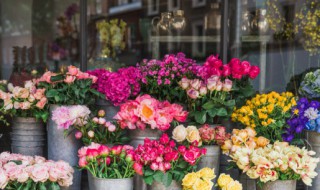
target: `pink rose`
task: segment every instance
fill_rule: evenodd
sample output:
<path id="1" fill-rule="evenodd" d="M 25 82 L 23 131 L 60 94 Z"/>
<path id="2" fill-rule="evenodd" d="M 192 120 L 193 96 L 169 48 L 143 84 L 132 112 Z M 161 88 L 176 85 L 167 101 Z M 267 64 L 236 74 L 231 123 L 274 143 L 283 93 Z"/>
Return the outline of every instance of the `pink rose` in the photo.
<path id="1" fill-rule="evenodd" d="M 216 89 L 217 91 L 221 91 L 222 89 L 223 83 L 219 80 L 217 83 Z"/>
<path id="2" fill-rule="evenodd" d="M 223 65 L 222 72 L 222 76 L 226 77 L 230 75 L 231 74 L 231 70 L 229 65 Z"/>
<path id="3" fill-rule="evenodd" d="M 202 85 L 199 90 L 200 95 L 203 96 L 207 94 L 207 87 Z"/>
<path id="4" fill-rule="evenodd" d="M 98 77 L 91 75 L 90 76 L 91 80 L 92 78 L 92 83 L 94 84 L 98 81 Z"/>
<path id="5" fill-rule="evenodd" d="M 36 107 L 40 109 L 43 109 L 47 103 L 47 99 L 48 98 L 45 97 L 41 98 L 39 102 L 37 102 Z"/>
<path id="6" fill-rule="evenodd" d="M 31 105 L 31 103 L 27 101 L 26 102 L 22 102 L 20 106 L 21 108 L 21 109 L 25 110 L 30 109 Z"/>
<path id="7" fill-rule="evenodd" d="M 36 164 L 41 164 L 46 162 L 46 159 L 44 157 L 40 156 L 35 156 L 35 158 L 34 159 Z"/>
<path id="8" fill-rule="evenodd" d="M 223 84 L 222 90 L 227 92 L 231 91 L 233 83 L 231 80 L 227 79 L 226 78 Z"/>
<path id="9" fill-rule="evenodd" d="M 199 131 L 202 141 L 209 143 L 210 141 L 214 140 L 215 135 L 215 131 L 214 128 L 208 127 L 210 126 L 206 124 L 204 125 L 200 128 L 199 127 Z"/>
<path id="10" fill-rule="evenodd" d="M 143 175 L 143 166 L 140 164 L 136 162 L 133 164 L 133 168 L 138 175 Z"/>
<path id="11" fill-rule="evenodd" d="M 169 143 L 170 139 L 168 135 L 165 133 L 160 137 L 160 139 L 159 140 L 161 144 L 165 145 Z"/>
<path id="12" fill-rule="evenodd" d="M 79 71 L 77 75 L 76 74 L 77 79 L 86 79 L 90 78 L 90 75 L 88 73 L 84 73 Z"/>
<path id="13" fill-rule="evenodd" d="M 197 99 L 199 96 L 199 92 L 198 91 L 193 89 L 189 89 L 188 91 L 187 89 L 187 95 L 192 99 Z"/>
<path id="14" fill-rule="evenodd" d="M 33 95 L 35 98 L 35 99 L 39 100 L 44 97 L 44 95 L 45 89 L 37 89 L 35 94 Z"/>
<path id="15" fill-rule="evenodd" d="M 150 168 L 154 171 L 158 170 L 159 169 L 159 165 L 155 162 L 153 162 L 150 166 Z"/>
<path id="16" fill-rule="evenodd" d="M 217 58 L 219 57 L 218 56 L 210 55 L 207 59 L 205 65 L 209 65 L 215 68 L 220 68 L 222 65 L 223 64 L 221 60 Z"/>
<path id="17" fill-rule="evenodd" d="M 68 67 L 68 74 L 73 75 L 71 76 L 75 76 L 79 73 L 79 69 L 76 67 L 71 65 L 69 66 Z"/>
<path id="18" fill-rule="evenodd" d="M 173 152 L 169 152 L 164 155 L 164 159 L 166 162 L 170 162 L 175 161 L 177 160 L 179 156 L 179 152 L 177 151 L 171 151 Z"/>
<path id="19" fill-rule="evenodd" d="M 178 151 L 183 154 L 184 154 L 184 153 L 186 150 L 186 146 L 184 146 L 182 145 L 178 147 Z"/>
<path id="20" fill-rule="evenodd" d="M 223 142 L 227 139 L 226 128 L 223 126 L 218 126 L 216 127 L 215 128 L 215 139 L 219 145 L 225 143 Z"/>
<path id="21" fill-rule="evenodd" d="M 216 89 L 217 87 L 217 83 L 220 79 L 220 77 L 216 75 L 215 75 L 211 76 L 211 77 L 207 79 L 207 86 L 208 90 L 212 91 Z"/>
<path id="22" fill-rule="evenodd" d="M 79 160 L 78 164 L 80 168 L 81 167 L 82 168 L 87 166 L 88 163 L 86 157 L 81 157 Z"/>
<path id="23" fill-rule="evenodd" d="M 9 181 L 7 174 L 5 171 L 6 170 L 3 170 L 0 166 L 0 189 L 5 189 L 5 188 L 7 185 Z"/>
<path id="24" fill-rule="evenodd" d="M 76 77 L 71 75 L 67 75 L 65 79 L 64 80 L 65 83 L 70 84 L 74 82 L 76 78 Z"/>
<path id="25" fill-rule="evenodd" d="M 162 165 L 164 165 L 165 170 L 170 170 L 171 168 L 171 164 L 168 162 L 166 162 Z"/>
<path id="26" fill-rule="evenodd" d="M 104 125 L 106 123 L 106 119 L 101 117 L 102 118 L 99 118 L 98 122 L 100 125 Z"/>
<path id="27" fill-rule="evenodd" d="M 116 131 L 116 126 L 112 124 L 110 126 L 109 124 L 108 130 L 109 132 L 113 132 Z"/>
<path id="28" fill-rule="evenodd" d="M 46 182 L 49 178 L 48 168 L 42 165 L 36 164 L 35 164 L 30 176 L 34 182 Z"/>
<path id="29" fill-rule="evenodd" d="M 249 76 L 251 79 L 255 79 L 259 74 L 260 72 L 260 68 L 259 67 L 254 65 L 255 66 L 251 66 L 249 74 Z"/>
<path id="30" fill-rule="evenodd" d="M 241 64 L 242 74 L 245 75 L 249 74 L 249 72 L 251 68 L 251 66 L 249 62 L 248 61 L 245 61 L 241 62 Z"/>
<path id="31" fill-rule="evenodd" d="M 198 79 L 193 79 L 195 80 L 191 80 L 190 84 L 192 88 L 196 89 L 194 90 L 199 90 L 200 86 L 201 88 L 202 81 L 201 81 Z"/>
<path id="32" fill-rule="evenodd" d="M 180 82 L 179 81 L 179 85 L 181 86 L 181 88 L 185 90 L 186 89 L 189 87 L 190 80 L 188 78 L 184 77 L 185 78 L 182 78 Z"/>
<path id="33" fill-rule="evenodd" d="M 49 170 L 49 180 L 52 182 L 56 182 L 59 178 L 61 174 L 60 170 L 55 167 L 51 167 Z"/>
<path id="34" fill-rule="evenodd" d="M 188 150 L 183 154 L 183 156 L 184 160 L 190 164 L 190 165 L 194 165 L 196 162 L 197 157 L 196 156 L 195 152 Z"/>
<path id="35" fill-rule="evenodd" d="M 189 112 L 185 111 L 183 111 L 173 117 L 175 118 L 178 122 L 185 122 L 187 119 Z"/>

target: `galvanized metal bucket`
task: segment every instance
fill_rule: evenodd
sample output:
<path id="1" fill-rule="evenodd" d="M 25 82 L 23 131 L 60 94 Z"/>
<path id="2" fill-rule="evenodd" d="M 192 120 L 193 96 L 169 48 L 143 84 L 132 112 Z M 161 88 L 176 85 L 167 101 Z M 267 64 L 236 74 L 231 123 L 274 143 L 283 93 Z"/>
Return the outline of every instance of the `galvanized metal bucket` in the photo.
<path id="1" fill-rule="evenodd" d="M 119 112 L 120 108 L 119 106 L 115 106 L 109 101 L 105 99 L 100 99 L 100 98 L 96 100 L 96 104 L 98 108 L 104 110 L 106 114 L 105 117 L 108 120 L 113 120 L 113 117 Z"/>
<path id="2" fill-rule="evenodd" d="M 182 188 L 182 187 L 181 183 L 180 183 L 176 181 L 174 179 L 169 187 L 164 187 L 166 186 L 161 183 L 156 181 L 154 181 L 152 185 L 148 185 L 148 190 L 181 190 Z"/>
<path id="3" fill-rule="evenodd" d="M 257 190 L 296 190 L 296 180 L 275 180 L 277 181 L 269 182 L 265 183 L 262 187 L 259 187 L 257 184 Z"/>
<path id="4" fill-rule="evenodd" d="M 98 178 L 94 177 L 90 172 L 88 175 L 89 185 L 89 189 L 92 190 L 133 190 L 133 178 L 115 179 L 108 179 Z"/>
<path id="5" fill-rule="evenodd" d="M 154 140 L 159 139 L 162 133 L 160 130 L 153 130 L 149 128 L 144 129 L 146 130 L 129 130 L 129 135 L 131 139 L 130 145 L 136 148 L 139 144 L 143 144 L 145 138 L 149 138 L 150 140 Z M 137 190 L 145 190 L 147 189 L 147 185 L 144 182 L 142 177 L 138 175 L 137 174 L 134 178 L 134 189 Z"/>
<path id="6" fill-rule="evenodd" d="M 318 133 L 314 131 L 306 131 L 306 138 L 311 147 L 312 150 L 316 152 L 316 157 L 320 157 L 320 133 Z M 318 174 L 314 179 L 313 177 L 312 185 L 310 188 L 308 185 L 308 190 L 320 190 L 320 165 L 319 162 L 315 170 Z"/>
<path id="7" fill-rule="evenodd" d="M 59 107 L 56 105 L 50 105 L 50 116 L 47 125 L 48 149 L 48 159 L 56 161 L 61 160 L 63 160 L 69 163 L 73 167 L 77 166 L 78 162 L 78 155 L 77 153 L 79 148 L 81 148 L 81 141 L 76 139 L 73 131 L 69 136 L 65 137 L 64 136 L 64 130 L 62 129 L 58 129 L 56 124 L 52 119 L 52 111 Z M 61 189 L 70 190 L 80 190 L 81 188 L 81 171 L 80 171 L 76 169 L 75 170 L 73 178 L 73 183 L 70 187 L 64 188 Z"/>
<path id="8" fill-rule="evenodd" d="M 45 135 L 46 135 L 45 131 L 45 127 L 43 126 L 43 122 L 35 118 L 31 118 L 15 117 L 13 120 L 12 130 L 11 137 L 11 150 L 13 153 L 17 153 L 25 155 L 33 156 L 37 155 L 40 156 L 44 156 L 44 148 L 46 140 Z"/>
<path id="9" fill-rule="evenodd" d="M 198 169 L 201 169 L 206 167 L 210 168 L 214 168 L 215 175 L 218 176 L 219 172 L 220 160 L 220 147 L 216 145 L 211 145 L 213 146 L 206 146 L 202 147 L 207 149 L 207 153 L 201 159 L 198 164 Z M 219 189 L 216 187 L 211 188 L 214 190 Z M 215 177 L 214 181 L 215 185 L 217 179 Z"/>
<path id="10" fill-rule="evenodd" d="M 239 180 L 243 187 L 243 189 L 252 190 L 258 189 L 257 188 L 257 180 L 253 179 L 251 179 L 244 173 L 243 172 L 240 176 L 240 179 Z"/>

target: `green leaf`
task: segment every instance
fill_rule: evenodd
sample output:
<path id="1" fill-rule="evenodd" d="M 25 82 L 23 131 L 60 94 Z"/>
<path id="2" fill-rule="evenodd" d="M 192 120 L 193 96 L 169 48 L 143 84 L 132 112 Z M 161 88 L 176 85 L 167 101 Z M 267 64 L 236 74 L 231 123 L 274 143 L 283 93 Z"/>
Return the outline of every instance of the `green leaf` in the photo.
<path id="1" fill-rule="evenodd" d="M 220 116 L 227 116 L 228 114 L 226 109 L 224 108 L 219 108 L 217 111 L 217 115 Z"/>
<path id="2" fill-rule="evenodd" d="M 214 117 L 215 117 L 217 113 L 217 109 L 213 108 L 214 109 L 211 109 L 207 111 L 209 116 L 213 118 Z"/>
<path id="3" fill-rule="evenodd" d="M 162 182 L 163 176 L 164 178 L 164 173 L 160 171 L 156 171 L 158 172 L 155 172 L 153 176 L 154 180 L 159 181 L 157 182 Z"/>
<path id="4" fill-rule="evenodd" d="M 39 186 L 39 190 L 47 190 L 47 189 L 44 183 L 40 183 Z"/>
<path id="5" fill-rule="evenodd" d="M 50 79 L 51 82 L 55 82 L 60 81 L 64 79 L 64 77 L 61 73 L 61 75 L 51 76 Z"/>
<path id="6" fill-rule="evenodd" d="M 50 182 L 49 189 L 47 190 L 60 190 L 60 186 L 56 183 L 52 182 L 51 184 Z"/>
<path id="7" fill-rule="evenodd" d="M 171 185 L 172 181 L 172 174 L 168 172 L 164 174 L 162 182 L 166 187 L 169 187 Z"/>
<path id="8" fill-rule="evenodd" d="M 146 176 L 149 176 L 154 175 L 154 171 L 150 170 L 151 169 L 146 169 L 144 172 L 145 177 Z"/>
<path id="9" fill-rule="evenodd" d="M 149 185 L 152 185 L 153 181 L 153 176 L 144 176 L 143 178 L 145 183 Z"/>
<path id="10" fill-rule="evenodd" d="M 235 100 L 229 100 L 225 102 L 225 105 L 229 107 L 234 107 L 236 103 Z"/>
<path id="11" fill-rule="evenodd" d="M 199 112 L 196 112 L 195 114 L 195 118 L 196 122 L 200 124 L 204 124 L 206 121 L 206 113 L 208 113 L 204 110 L 203 110 Z"/>
<path id="12" fill-rule="evenodd" d="M 61 99 L 60 96 L 56 95 L 55 97 L 54 95 L 54 98 L 56 102 L 60 102 Z"/>
<path id="13" fill-rule="evenodd" d="M 187 167 L 188 165 L 188 163 L 186 162 L 179 162 L 177 166 L 179 168 L 183 169 Z"/>
<path id="14" fill-rule="evenodd" d="M 46 94 L 47 98 L 51 98 L 57 96 L 59 94 L 57 90 L 53 89 L 51 89 L 47 91 Z"/>
<path id="15" fill-rule="evenodd" d="M 207 110 L 209 110 L 213 108 L 214 108 L 214 103 L 211 101 L 208 102 L 202 105 L 203 108 Z"/>

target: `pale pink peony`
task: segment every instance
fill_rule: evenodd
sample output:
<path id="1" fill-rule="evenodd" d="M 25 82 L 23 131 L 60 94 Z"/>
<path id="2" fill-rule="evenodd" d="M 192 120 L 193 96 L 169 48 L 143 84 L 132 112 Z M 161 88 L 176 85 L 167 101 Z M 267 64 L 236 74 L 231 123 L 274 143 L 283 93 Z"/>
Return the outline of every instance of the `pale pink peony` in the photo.
<path id="1" fill-rule="evenodd" d="M 32 171 L 30 176 L 33 181 L 36 182 L 45 182 L 49 179 L 49 175 L 48 168 L 46 166 L 39 164 L 35 164 L 35 165 Z"/>
<path id="2" fill-rule="evenodd" d="M 5 189 L 5 188 L 9 181 L 7 174 L 5 171 L 6 170 L 3 170 L 0 166 L 0 189 Z"/>

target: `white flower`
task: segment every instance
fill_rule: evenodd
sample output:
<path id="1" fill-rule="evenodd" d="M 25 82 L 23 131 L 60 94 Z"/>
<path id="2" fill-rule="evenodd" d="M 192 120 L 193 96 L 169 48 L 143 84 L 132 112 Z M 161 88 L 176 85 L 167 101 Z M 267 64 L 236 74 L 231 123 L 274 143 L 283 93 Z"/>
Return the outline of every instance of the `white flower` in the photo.
<path id="1" fill-rule="evenodd" d="M 312 107 L 308 108 L 306 111 L 305 109 L 304 116 L 311 120 L 314 120 L 318 118 L 318 110 Z"/>

